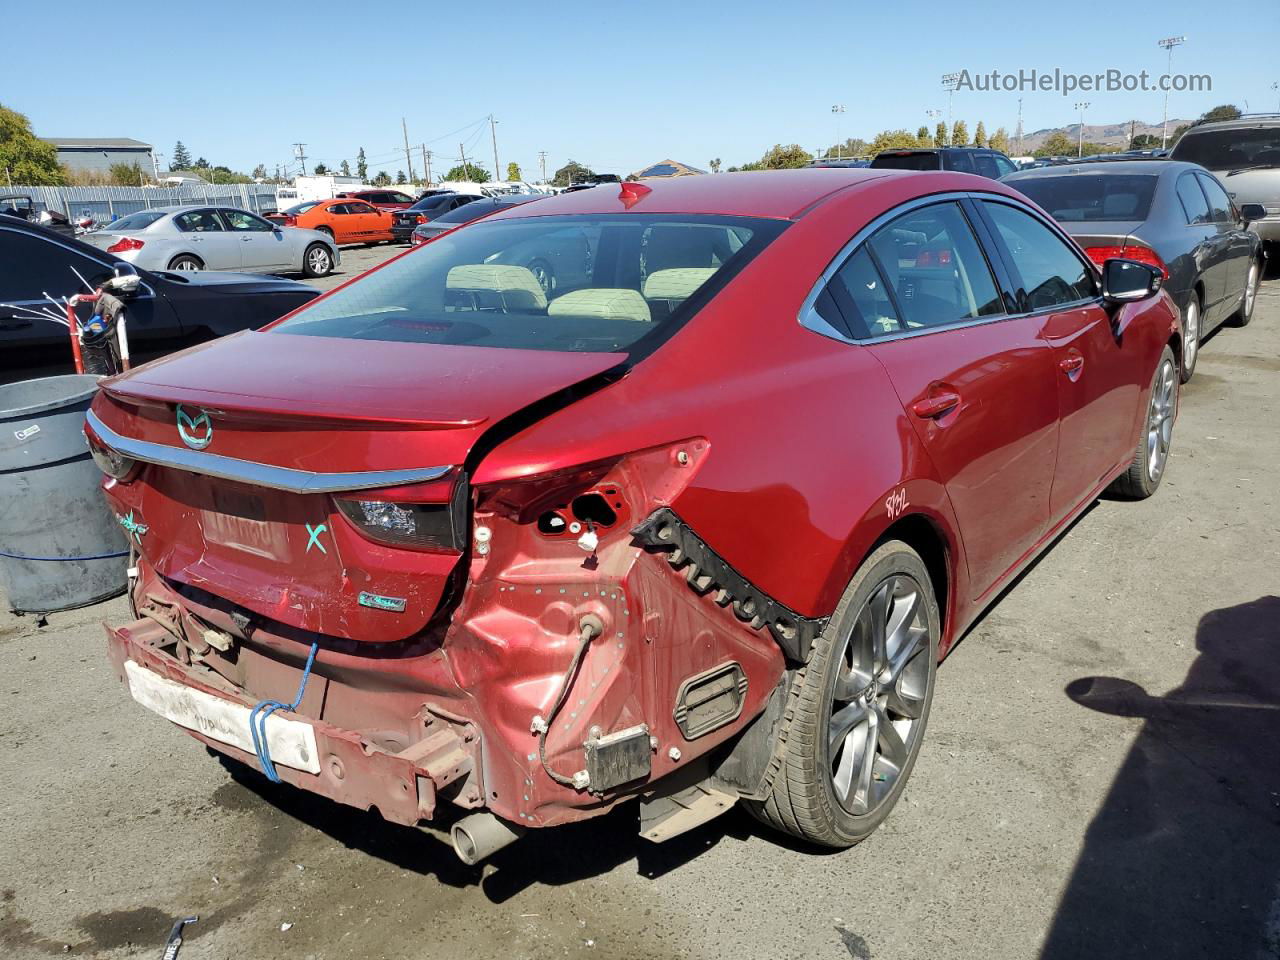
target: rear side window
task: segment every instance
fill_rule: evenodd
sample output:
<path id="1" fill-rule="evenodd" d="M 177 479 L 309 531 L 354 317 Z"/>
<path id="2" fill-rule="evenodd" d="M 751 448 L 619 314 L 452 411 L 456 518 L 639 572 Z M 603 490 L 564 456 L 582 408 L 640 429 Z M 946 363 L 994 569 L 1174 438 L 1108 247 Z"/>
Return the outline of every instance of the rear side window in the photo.
<path id="1" fill-rule="evenodd" d="M 975 172 L 972 155 L 965 151 L 952 151 L 943 154 L 943 168 L 951 171 L 971 173 Z"/>
<path id="2" fill-rule="evenodd" d="M 1193 225 L 1201 225 L 1211 223 L 1212 217 L 1205 197 L 1193 174 L 1184 172 L 1177 180 L 1177 193 L 1188 224 Z"/>
<path id="3" fill-rule="evenodd" d="M 896 303 L 902 329 L 909 330 L 946 325 L 959 321 L 1003 313 L 1003 307 L 987 261 L 965 217 L 955 203 L 940 203 L 912 211 L 892 221 L 873 234 L 867 243 Z"/>
<path id="4" fill-rule="evenodd" d="M 309 306 L 272 329 L 280 333 L 357 339 L 572 352 L 619 352 L 656 346 L 696 311 L 704 300 L 786 228 L 781 221 L 706 215 L 650 215 L 624 214 L 534 217 L 485 221 L 445 234 Z"/>
<path id="5" fill-rule="evenodd" d="M 1208 201 L 1213 221 L 1219 223 L 1228 223 L 1234 221 L 1234 216 L 1231 202 L 1226 192 L 1216 180 L 1203 174 L 1196 174 Z"/>
<path id="6" fill-rule="evenodd" d="M 1002 238 L 1021 279 L 1028 309 L 1034 311 L 1091 299 L 1096 295 L 1092 272 L 1067 244 L 1051 230 L 1031 215 L 1006 204 L 982 201 Z"/>
<path id="7" fill-rule="evenodd" d="M 995 158 L 991 154 L 983 153 L 975 156 L 974 161 L 976 168 L 976 172 L 981 175 L 993 179 L 998 179 L 1001 174 L 996 164 Z"/>
<path id="8" fill-rule="evenodd" d="M 865 244 L 843 264 L 832 278 L 828 288 L 834 304 L 855 338 L 866 338 L 900 331 L 904 329 L 887 289 L 886 285 Z M 833 321 L 819 304 L 819 311 L 829 323 Z"/>
<path id="9" fill-rule="evenodd" d="M 213 211 L 207 209 L 205 210 L 191 211 L 175 216 L 174 223 L 181 232 L 219 232 L 224 230 L 221 222 Z"/>

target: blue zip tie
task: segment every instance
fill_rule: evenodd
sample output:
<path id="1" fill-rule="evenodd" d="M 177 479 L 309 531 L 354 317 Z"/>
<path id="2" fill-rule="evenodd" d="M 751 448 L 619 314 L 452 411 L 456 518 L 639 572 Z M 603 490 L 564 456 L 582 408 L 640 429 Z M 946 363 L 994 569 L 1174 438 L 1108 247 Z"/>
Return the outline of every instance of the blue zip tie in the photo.
<path id="1" fill-rule="evenodd" d="M 277 784 L 282 782 L 276 771 L 270 752 L 266 731 L 266 720 L 279 708 L 295 713 L 303 698 L 306 687 L 318 650 L 318 643 L 313 642 L 302 676 L 297 694 L 292 703 L 287 705 L 278 701 L 268 699 L 260 701 L 251 711 L 249 722 L 254 748 L 263 773 L 272 782 Z"/>
<path id="2" fill-rule="evenodd" d="M 83 556 L 61 557 L 38 557 L 15 554 L 0 550 L 0 557 L 11 559 L 40 562 L 62 562 L 85 561 L 122 557 L 130 555 L 128 550 L 116 552 Z"/>

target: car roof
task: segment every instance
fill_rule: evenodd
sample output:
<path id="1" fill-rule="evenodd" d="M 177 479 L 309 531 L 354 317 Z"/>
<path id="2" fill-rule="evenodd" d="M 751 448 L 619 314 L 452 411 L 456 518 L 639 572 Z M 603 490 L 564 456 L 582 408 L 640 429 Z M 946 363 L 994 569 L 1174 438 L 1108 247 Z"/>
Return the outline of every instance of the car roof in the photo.
<path id="1" fill-rule="evenodd" d="M 1194 123 L 1184 132 L 1183 137 L 1189 134 L 1253 127 L 1268 127 L 1280 125 L 1280 114 L 1266 113 L 1262 114 L 1245 114 L 1238 118 L 1230 120 L 1208 121 L 1198 121 Z"/>
<path id="2" fill-rule="evenodd" d="M 632 208 L 639 213 L 670 214 L 705 214 L 794 220 L 824 198 L 838 191 L 894 175 L 891 171 L 862 168 L 803 168 L 790 170 L 710 174 L 636 181 L 633 186 L 648 190 L 628 205 L 621 198 L 633 184 L 604 184 L 590 189 L 544 197 L 536 205 L 536 215 L 615 214 Z M 520 216 L 522 204 L 495 217 Z"/>
<path id="3" fill-rule="evenodd" d="M 1160 158 L 1133 158 L 1121 160 L 1075 162 L 1032 168 L 1018 171 L 1002 178 L 1004 183 L 1018 180 L 1076 175 L 1129 175 L 1142 174 L 1158 176 L 1172 170 L 1192 170 L 1203 169 L 1197 164 Z"/>

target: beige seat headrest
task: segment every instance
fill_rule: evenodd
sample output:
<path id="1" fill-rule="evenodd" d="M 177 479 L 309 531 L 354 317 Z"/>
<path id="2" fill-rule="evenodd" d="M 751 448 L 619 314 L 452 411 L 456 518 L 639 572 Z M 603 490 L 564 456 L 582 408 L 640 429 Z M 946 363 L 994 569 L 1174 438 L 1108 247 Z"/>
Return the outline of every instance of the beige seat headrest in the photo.
<path id="1" fill-rule="evenodd" d="M 646 278 L 643 285 L 643 295 L 646 300 L 683 300 L 688 298 L 704 283 L 717 272 L 717 267 L 691 267 L 687 268 L 672 268 L 655 271 Z"/>
<path id="2" fill-rule="evenodd" d="M 506 309 L 541 310 L 548 306 L 545 293 L 532 272 L 524 266 L 489 264 L 458 265 L 450 269 L 446 279 L 446 289 L 476 293 L 491 293 L 501 298 Z"/>
<path id="3" fill-rule="evenodd" d="M 548 316 L 561 316 L 592 317 L 603 319 L 621 319 L 646 323 L 652 322 L 652 316 L 648 305 L 638 291 L 628 288 L 595 288 L 574 291 L 552 300 L 548 308 Z"/>

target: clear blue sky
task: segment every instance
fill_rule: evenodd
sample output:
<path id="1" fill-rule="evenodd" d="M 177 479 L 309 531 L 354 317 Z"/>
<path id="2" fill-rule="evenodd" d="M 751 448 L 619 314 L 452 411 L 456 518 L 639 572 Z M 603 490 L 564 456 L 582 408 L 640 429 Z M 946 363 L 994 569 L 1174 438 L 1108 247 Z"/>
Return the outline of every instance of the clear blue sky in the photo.
<path id="1" fill-rule="evenodd" d="M 952 70 L 1164 71 L 1159 38 L 1183 33 L 1188 41 L 1174 53 L 1174 70 L 1212 74 L 1213 92 L 1171 95 L 1171 117 L 1192 117 L 1221 102 L 1275 111 L 1280 68 L 1265 50 L 1280 31 L 1280 2 L 1266 0 L 1229 7 L 1200 0 L 1164 0 L 1156 3 L 951 0 L 819 3 L 647 1 L 640 4 L 556 4 L 293 3 L 73 2 L 27 3 L 5 14 L 6 50 L 0 63 L 0 102 L 29 115 L 38 136 L 130 136 L 153 144 L 167 157 L 178 138 L 197 156 L 241 170 L 289 161 L 294 141 L 307 143 L 308 164 L 335 163 L 365 147 L 372 172 L 404 168 L 400 118 L 407 119 L 410 141 L 456 159 L 460 137 L 477 160 L 492 165 L 488 128 L 474 121 L 496 115 L 500 163 L 516 160 L 527 177 L 536 174 L 538 151 L 547 150 L 549 172 L 570 158 L 621 175 L 667 156 L 703 168 L 716 156 L 727 166 L 758 158 L 774 142 L 797 142 L 809 150 L 836 141 L 833 103 L 844 103 L 841 137 L 930 123 L 924 111 L 948 107 L 939 75 Z M 1025 130 L 1075 123 L 1074 101 L 1091 100 L 1086 123 L 1161 120 L 1162 94 L 1120 92 L 1065 97 L 1055 93 L 1024 93 Z M 1017 93 L 956 93 L 953 117 L 1014 131 Z"/>

